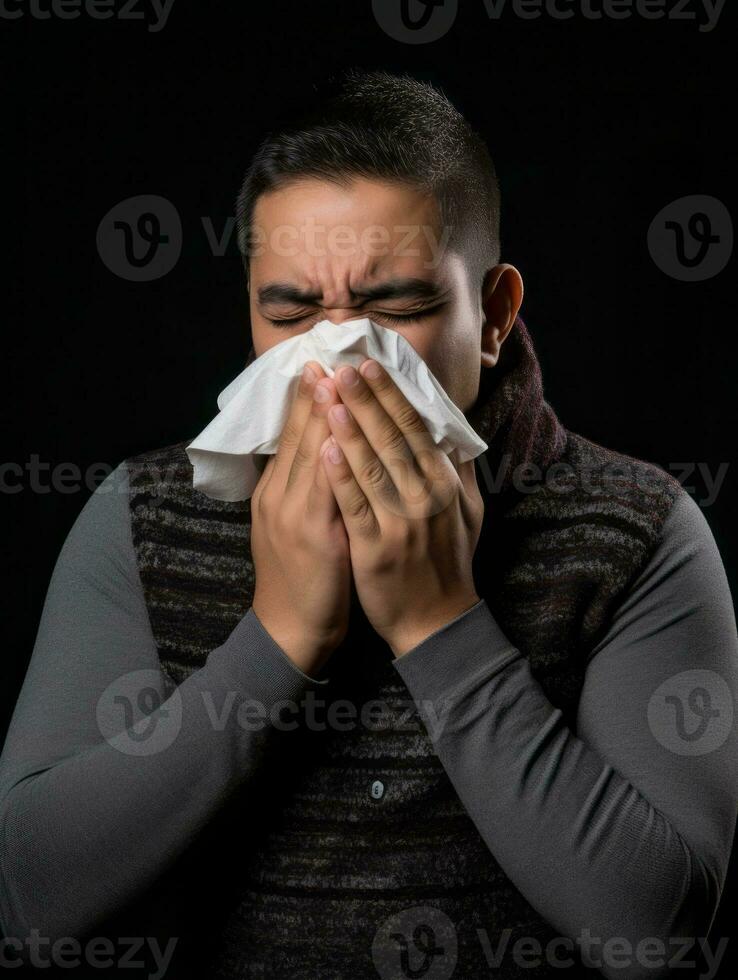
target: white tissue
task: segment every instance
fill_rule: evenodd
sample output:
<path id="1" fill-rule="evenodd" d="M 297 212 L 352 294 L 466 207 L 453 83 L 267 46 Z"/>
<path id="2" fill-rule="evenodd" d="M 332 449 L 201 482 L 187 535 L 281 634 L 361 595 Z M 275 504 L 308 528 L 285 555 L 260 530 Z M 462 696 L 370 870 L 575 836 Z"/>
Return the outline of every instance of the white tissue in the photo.
<path id="1" fill-rule="evenodd" d="M 275 454 L 303 367 L 308 360 L 317 361 L 331 378 L 337 366 L 350 364 L 357 368 L 368 356 L 380 362 L 424 420 L 436 445 L 449 454 L 456 447 L 461 462 L 475 458 L 487 449 L 487 445 L 477 434 L 414 349 L 397 331 L 386 328 L 367 318 L 337 324 L 325 319 L 306 332 L 275 345 L 251 363 L 218 396 L 219 413 L 185 449 L 194 468 L 193 487 L 211 497 L 230 502 L 246 499 L 252 495 L 262 472 L 254 456 Z"/>

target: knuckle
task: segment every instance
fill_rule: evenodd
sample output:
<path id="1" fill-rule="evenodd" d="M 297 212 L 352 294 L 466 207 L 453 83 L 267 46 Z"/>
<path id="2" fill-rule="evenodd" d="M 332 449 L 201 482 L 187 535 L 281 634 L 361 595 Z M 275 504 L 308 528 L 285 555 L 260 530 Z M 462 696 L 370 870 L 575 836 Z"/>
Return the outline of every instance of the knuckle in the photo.
<path id="1" fill-rule="evenodd" d="M 385 370 L 381 370 L 378 378 L 374 379 L 372 383 L 374 388 L 381 391 L 390 391 L 396 388 L 396 387 L 389 374 Z"/>
<path id="2" fill-rule="evenodd" d="M 417 433 L 425 430 L 425 425 L 420 415 L 413 405 L 407 403 L 402 403 L 398 408 L 395 414 L 395 418 L 397 423 L 402 430 Z"/>
<path id="3" fill-rule="evenodd" d="M 345 465 L 345 460 L 343 462 L 337 465 L 334 471 L 336 475 L 335 480 L 336 484 L 340 487 L 352 484 L 353 482 L 353 475 L 349 467 Z"/>
<path id="4" fill-rule="evenodd" d="M 353 508 L 351 511 L 351 518 L 357 528 L 362 535 L 367 536 L 373 534 L 376 527 L 373 512 L 366 498 L 357 496 L 353 504 Z"/>
<path id="5" fill-rule="evenodd" d="M 378 443 L 381 450 L 391 453 L 400 458 L 404 458 L 407 454 L 407 447 L 401 431 L 393 424 L 388 423 L 383 428 L 378 438 Z"/>
<path id="6" fill-rule="evenodd" d="M 297 471 L 310 465 L 312 460 L 311 455 L 303 440 L 301 440 L 296 447 L 292 464 L 293 470 Z"/>
<path id="7" fill-rule="evenodd" d="M 375 401 L 375 396 L 371 388 L 369 388 L 367 384 L 362 384 L 357 392 L 354 394 L 353 399 L 355 403 L 362 406 L 367 405 L 372 405 Z"/>
<path id="8" fill-rule="evenodd" d="M 301 432 L 296 423 L 294 417 L 289 417 L 283 429 L 279 445 L 283 448 L 290 448 L 298 443 L 301 436 Z"/>
<path id="9" fill-rule="evenodd" d="M 343 438 L 349 447 L 354 447 L 354 451 L 360 451 L 364 445 L 365 441 L 363 434 L 355 424 L 354 424 Z"/>
<path id="10" fill-rule="evenodd" d="M 357 492 L 353 494 L 347 505 L 347 509 L 352 518 L 360 521 L 366 518 L 369 512 L 368 503 L 364 495 Z"/>
<path id="11" fill-rule="evenodd" d="M 386 475 L 384 468 L 380 460 L 376 457 L 371 457 L 362 465 L 360 473 L 361 481 L 373 487 L 378 487 L 384 482 Z"/>

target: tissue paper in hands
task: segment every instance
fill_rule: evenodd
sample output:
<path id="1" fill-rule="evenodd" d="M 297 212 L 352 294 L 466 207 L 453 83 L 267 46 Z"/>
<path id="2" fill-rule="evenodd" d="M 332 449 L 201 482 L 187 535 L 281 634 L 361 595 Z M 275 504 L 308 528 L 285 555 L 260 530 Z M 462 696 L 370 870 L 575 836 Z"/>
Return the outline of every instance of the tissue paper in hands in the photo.
<path id="1" fill-rule="evenodd" d="M 220 412 L 203 431 L 185 448 L 194 469 L 193 487 L 213 498 L 231 502 L 251 497 L 261 474 L 254 456 L 275 453 L 305 363 L 311 359 L 319 363 L 331 378 L 336 367 L 349 363 L 357 369 L 368 356 L 380 362 L 423 419 L 436 445 L 449 454 L 456 447 L 460 462 L 475 458 L 488 447 L 470 425 L 411 345 L 398 332 L 381 326 L 366 317 L 339 324 L 324 319 L 308 331 L 276 345 L 257 358 L 220 393 L 217 401 Z"/>

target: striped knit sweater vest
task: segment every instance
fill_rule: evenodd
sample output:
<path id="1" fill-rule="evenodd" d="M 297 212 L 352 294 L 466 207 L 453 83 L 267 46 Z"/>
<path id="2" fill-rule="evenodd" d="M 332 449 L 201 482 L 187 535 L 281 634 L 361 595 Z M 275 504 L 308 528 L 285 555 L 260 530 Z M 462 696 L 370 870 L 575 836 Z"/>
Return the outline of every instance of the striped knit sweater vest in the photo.
<path id="1" fill-rule="evenodd" d="M 357 980 L 380 977 L 448 977 L 450 966 L 398 955 L 396 968 L 377 960 L 373 940 L 390 916 L 416 907 L 447 916 L 457 934 L 456 978 L 491 977 L 479 929 L 494 950 L 506 932 L 510 951 L 518 937 L 533 937 L 544 945 L 556 935 L 499 867 L 458 798 L 392 661 L 392 654 L 355 608 L 348 637 L 330 661 L 331 699 L 348 699 L 358 707 L 376 699 L 383 705 L 383 726 L 345 725 L 288 736 L 255 782 L 238 789 L 201 845 L 208 886 L 183 876 L 179 898 L 194 920 L 206 965 L 197 975 L 288 980 Z M 505 634 L 528 659 L 536 679 L 573 728 L 588 655 L 657 543 L 664 520 L 680 489 L 677 482 L 658 467 L 611 451 L 564 429 L 544 399 L 539 365 L 526 326 L 518 318 L 495 369 L 484 371 L 479 398 L 467 417 L 489 446 L 476 471 L 485 502 L 485 519 L 474 563 L 475 582 Z M 176 685 L 204 664 L 209 652 L 224 642 L 251 604 L 255 578 L 249 550 L 250 502 L 222 503 L 195 491 L 184 443 L 129 459 L 133 538 L 150 619 L 163 671 Z M 493 972 L 500 977 L 561 976 L 562 968 L 519 966 L 509 954 Z M 418 933 L 418 951 L 429 934 Z"/>

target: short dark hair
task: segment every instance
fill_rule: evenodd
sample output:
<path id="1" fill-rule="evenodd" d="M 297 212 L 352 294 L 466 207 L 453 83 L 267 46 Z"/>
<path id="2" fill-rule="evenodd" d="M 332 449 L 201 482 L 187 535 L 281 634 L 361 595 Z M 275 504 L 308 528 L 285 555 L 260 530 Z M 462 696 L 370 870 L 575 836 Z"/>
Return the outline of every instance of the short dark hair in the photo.
<path id="1" fill-rule="evenodd" d="M 444 228 L 449 228 L 449 244 L 470 257 L 474 276 L 480 283 L 485 271 L 499 263 L 500 192 L 495 167 L 485 142 L 440 89 L 407 75 L 394 75 L 386 71 L 349 69 L 327 97 L 318 95 L 316 102 L 268 135 L 255 154 L 241 186 L 236 205 L 238 246 L 248 270 L 254 208 L 259 196 L 307 177 L 344 185 L 356 177 L 402 183 L 436 196 Z"/>

